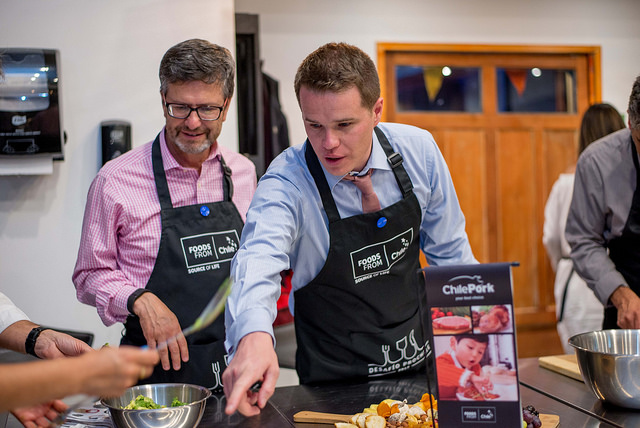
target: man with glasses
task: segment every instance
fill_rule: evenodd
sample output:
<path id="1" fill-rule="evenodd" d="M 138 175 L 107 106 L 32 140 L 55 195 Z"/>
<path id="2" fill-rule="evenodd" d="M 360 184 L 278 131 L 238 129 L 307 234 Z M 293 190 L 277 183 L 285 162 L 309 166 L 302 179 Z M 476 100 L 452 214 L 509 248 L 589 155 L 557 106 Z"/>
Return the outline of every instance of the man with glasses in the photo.
<path id="1" fill-rule="evenodd" d="M 633 83 L 628 105 L 628 127 L 608 135 L 591 144 L 582 153 L 577 162 L 573 195 L 566 224 L 565 235 L 571 247 L 571 257 L 576 271 L 584 280 L 604 306 L 603 329 L 640 329 L 640 126 L 640 74 Z"/>
<path id="2" fill-rule="evenodd" d="M 79 301 L 96 307 L 101 318 L 106 325 L 124 321 L 126 330 L 121 343 L 153 348 L 169 339 L 168 347 L 159 346 L 161 362 L 147 382 L 188 382 L 214 388 L 221 387 L 221 372 L 225 369 L 224 326 L 221 318 L 205 329 L 186 338 L 181 333 L 182 329 L 192 324 L 229 273 L 231 260 L 237 249 L 245 215 L 256 187 L 256 168 L 247 158 L 218 144 L 217 140 L 225 120 L 234 90 L 235 62 L 227 49 L 199 39 L 191 39 L 175 45 L 166 52 L 160 64 L 160 92 L 166 124 L 155 140 L 110 161 L 100 170 L 89 191 L 78 258 L 73 276 Z"/>

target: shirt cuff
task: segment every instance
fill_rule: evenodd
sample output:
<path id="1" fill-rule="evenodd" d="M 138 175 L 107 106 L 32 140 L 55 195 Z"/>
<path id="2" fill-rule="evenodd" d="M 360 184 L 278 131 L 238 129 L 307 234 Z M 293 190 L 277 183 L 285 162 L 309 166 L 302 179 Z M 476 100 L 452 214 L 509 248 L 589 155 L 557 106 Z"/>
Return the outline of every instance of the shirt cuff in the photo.
<path id="1" fill-rule="evenodd" d="M 137 299 L 143 294 L 150 291 L 144 288 L 139 288 L 134 291 L 134 292 L 130 294 L 127 300 L 127 310 L 128 310 L 130 314 L 135 315 L 133 309 L 134 304 Z"/>
<path id="2" fill-rule="evenodd" d="M 248 334 L 255 332 L 265 332 L 271 335 L 275 349 L 275 338 L 272 325 L 273 321 L 271 316 L 266 309 L 258 308 L 246 310 L 227 328 L 225 344 L 229 357 L 230 362 L 241 339 Z"/>
<path id="3" fill-rule="evenodd" d="M 606 306 L 610 306 L 611 304 L 609 300 L 614 291 L 620 286 L 628 286 L 627 282 L 620 272 L 616 270 L 610 272 L 603 276 L 597 287 L 596 294 L 600 301 Z"/>

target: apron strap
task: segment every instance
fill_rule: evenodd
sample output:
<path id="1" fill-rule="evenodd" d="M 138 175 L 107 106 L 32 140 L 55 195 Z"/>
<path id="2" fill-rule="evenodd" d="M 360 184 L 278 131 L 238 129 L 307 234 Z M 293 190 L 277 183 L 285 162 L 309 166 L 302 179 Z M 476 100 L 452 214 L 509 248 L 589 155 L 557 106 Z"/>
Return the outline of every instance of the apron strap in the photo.
<path id="1" fill-rule="evenodd" d="M 326 214 L 330 224 L 341 219 L 339 214 L 325 176 L 320 163 L 308 139 L 305 141 L 305 157 L 309 171 L 313 177 L 321 197 Z M 383 131 L 375 126 L 374 130 L 383 149 L 387 156 L 387 160 L 390 165 L 403 196 L 405 198 L 412 193 L 413 186 L 408 174 L 402 165 L 403 161 L 401 154 L 394 151 Z"/>
<path id="2" fill-rule="evenodd" d="M 325 211 L 330 224 L 340 220 L 340 217 L 334 200 L 319 161 L 308 139 L 305 141 L 305 157 L 309 171 L 313 177 L 321 197 Z"/>
<path id="3" fill-rule="evenodd" d="M 162 211 L 174 208 L 173 207 L 167 182 L 166 175 L 163 165 L 159 137 L 159 133 L 155 139 L 152 146 L 152 163 L 156 187 Z M 219 158 L 224 178 L 223 183 L 223 201 L 231 201 L 234 191 L 232 176 L 232 170 L 228 167 L 221 154 L 220 154 Z"/>
<path id="4" fill-rule="evenodd" d="M 219 157 L 224 176 L 224 180 L 223 189 L 224 194 L 223 197 L 225 201 L 231 201 L 234 191 L 233 183 L 232 178 L 232 170 L 228 167 L 221 154 Z"/>
<path id="5" fill-rule="evenodd" d="M 160 204 L 163 211 L 173 208 L 163 165 L 160 146 L 159 133 L 155 139 L 152 146 L 152 163 L 154 174 L 155 182 Z"/>
<path id="6" fill-rule="evenodd" d="M 387 156 L 387 160 L 393 171 L 397 182 L 402 192 L 403 198 L 405 198 L 412 193 L 413 188 L 412 183 L 404 167 L 402 167 L 403 159 L 401 154 L 394 151 L 385 134 L 376 126 L 374 129 L 380 143 Z"/>
<path id="7" fill-rule="evenodd" d="M 565 284 L 562 297 L 561 305 L 559 315 L 557 321 L 558 323 L 562 321 L 563 319 L 565 308 L 568 291 L 569 285 L 572 277 L 575 271 L 573 266 L 570 272 L 565 283 Z"/>

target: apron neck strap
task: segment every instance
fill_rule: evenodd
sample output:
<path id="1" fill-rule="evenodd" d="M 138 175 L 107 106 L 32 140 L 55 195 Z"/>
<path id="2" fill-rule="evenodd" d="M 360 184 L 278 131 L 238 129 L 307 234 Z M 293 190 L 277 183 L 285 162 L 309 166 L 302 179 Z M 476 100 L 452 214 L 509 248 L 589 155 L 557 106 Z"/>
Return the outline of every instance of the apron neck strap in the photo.
<path id="1" fill-rule="evenodd" d="M 162 210 L 171 209 L 173 208 L 162 159 L 160 144 L 159 133 L 152 144 L 152 163 L 156 187 L 161 207 Z M 231 201 L 234 191 L 232 179 L 232 171 L 226 164 L 221 154 L 219 158 L 224 177 L 223 184 L 223 199 L 226 201 Z"/>
<path id="2" fill-rule="evenodd" d="M 160 204 L 162 210 L 165 210 L 173 208 L 171 200 L 162 160 L 159 133 L 155 139 L 152 146 L 152 163 L 154 174 L 155 182 Z"/>
<path id="3" fill-rule="evenodd" d="M 233 183 L 232 178 L 232 171 L 227 165 L 223 157 L 220 153 L 219 158 L 223 173 L 224 177 L 223 189 L 224 195 L 224 201 L 231 201 L 234 191 Z"/>
<path id="4" fill-rule="evenodd" d="M 376 126 L 374 129 L 380 143 L 387 156 L 387 160 L 393 171 L 397 182 L 402 192 L 403 197 L 406 197 L 412 193 L 413 186 L 409 177 L 406 171 L 402 165 L 403 161 L 403 156 L 399 153 L 394 151 L 383 131 Z"/>
<path id="5" fill-rule="evenodd" d="M 309 171 L 313 177 L 321 197 L 326 214 L 330 223 L 340 220 L 340 217 L 334 200 L 319 161 L 308 139 L 305 141 L 305 157 Z"/>
<path id="6" fill-rule="evenodd" d="M 309 171 L 313 177 L 321 197 L 326 214 L 330 224 L 341 219 L 319 161 L 308 139 L 305 141 L 305 157 Z M 403 159 L 401 155 L 394 151 L 384 133 L 376 126 L 374 130 L 383 149 L 384 150 L 397 182 L 402 192 L 403 198 L 405 198 L 412 193 L 412 183 L 406 171 L 402 165 Z"/>

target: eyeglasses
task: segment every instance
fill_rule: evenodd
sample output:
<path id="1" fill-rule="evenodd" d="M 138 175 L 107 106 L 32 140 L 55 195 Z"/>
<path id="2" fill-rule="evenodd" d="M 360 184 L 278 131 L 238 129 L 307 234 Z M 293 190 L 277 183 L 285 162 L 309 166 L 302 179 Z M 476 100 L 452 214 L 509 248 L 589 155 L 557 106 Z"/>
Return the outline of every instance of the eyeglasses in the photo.
<path id="1" fill-rule="evenodd" d="M 192 111 L 196 111 L 197 114 L 200 120 L 205 121 L 214 121 L 219 119 L 224 108 L 224 106 L 200 106 L 194 108 L 184 104 L 172 103 L 165 103 L 169 116 L 179 119 L 185 119 L 189 117 Z"/>

